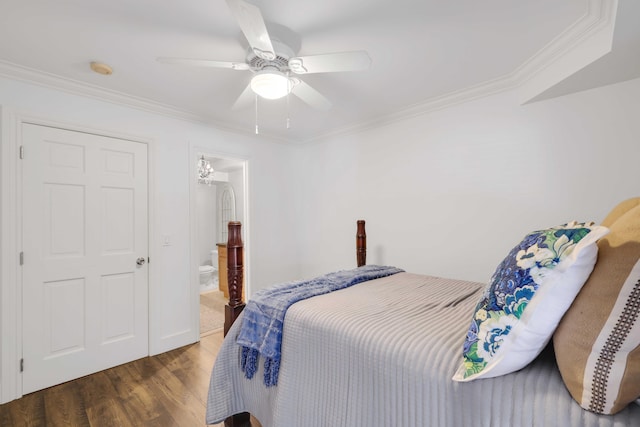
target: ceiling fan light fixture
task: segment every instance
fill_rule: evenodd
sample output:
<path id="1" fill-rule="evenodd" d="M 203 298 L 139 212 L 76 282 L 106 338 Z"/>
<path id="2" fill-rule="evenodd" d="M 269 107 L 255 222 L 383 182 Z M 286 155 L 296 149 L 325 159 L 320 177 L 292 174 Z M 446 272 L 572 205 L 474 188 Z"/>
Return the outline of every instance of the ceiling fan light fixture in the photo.
<path id="1" fill-rule="evenodd" d="M 278 99 L 287 95 L 291 90 L 291 83 L 288 77 L 283 72 L 272 70 L 264 70 L 255 74 L 251 80 L 251 88 L 253 92 L 262 97 L 268 99 Z"/>

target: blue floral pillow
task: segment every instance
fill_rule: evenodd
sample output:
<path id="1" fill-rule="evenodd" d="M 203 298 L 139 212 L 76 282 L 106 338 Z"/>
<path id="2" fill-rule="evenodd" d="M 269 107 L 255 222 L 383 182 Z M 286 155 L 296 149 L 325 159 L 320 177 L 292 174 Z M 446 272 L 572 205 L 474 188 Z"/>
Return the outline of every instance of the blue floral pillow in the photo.
<path id="1" fill-rule="evenodd" d="M 610 231 L 605 227 L 584 223 L 573 222 L 564 225 L 530 233 L 512 250 L 497 268 L 483 296 L 477 305 L 463 347 L 463 361 L 452 380 L 463 381 L 500 376 L 521 369 L 531 362 L 545 347 L 562 317 L 591 273 L 597 258 L 597 241 Z"/>

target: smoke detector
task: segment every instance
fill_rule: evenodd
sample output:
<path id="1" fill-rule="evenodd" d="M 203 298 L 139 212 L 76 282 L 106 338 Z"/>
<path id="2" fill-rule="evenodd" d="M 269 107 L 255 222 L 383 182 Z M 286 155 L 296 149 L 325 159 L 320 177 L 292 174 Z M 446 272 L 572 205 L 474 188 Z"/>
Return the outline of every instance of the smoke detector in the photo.
<path id="1" fill-rule="evenodd" d="M 99 74 L 106 75 L 110 75 L 113 73 L 113 69 L 108 65 L 103 63 L 97 62 L 91 62 L 90 65 L 91 70 Z"/>

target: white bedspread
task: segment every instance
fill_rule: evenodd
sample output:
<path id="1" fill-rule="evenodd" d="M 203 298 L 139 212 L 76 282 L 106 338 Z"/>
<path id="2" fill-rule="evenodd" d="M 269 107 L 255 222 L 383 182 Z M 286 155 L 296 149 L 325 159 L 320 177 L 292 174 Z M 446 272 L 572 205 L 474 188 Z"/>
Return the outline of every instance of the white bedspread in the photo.
<path id="1" fill-rule="evenodd" d="M 562 382 L 551 351 L 542 355 L 530 366 L 518 372 L 497 378 L 458 383 L 450 380 L 461 360 L 461 347 L 483 284 L 401 273 L 299 302 L 290 307 L 285 318 L 282 349 L 282 361 L 278 386 L 265 388 L 260 372 L 251 380 L 245 379 L 239 367 L 239 347 L 235 344 L 239 323 L 234 324 L 223 344 L 212 372 L 207 409 L 207 423 L 216 423 L 235 413 L 250 412 L 266 427 L 361 427 L 484 426 L 490 427 L 535 426 L 640 426 L 640 406 L 634 404 L 615 416 L 597 415 L 584 410 L 571 399 Z"/>

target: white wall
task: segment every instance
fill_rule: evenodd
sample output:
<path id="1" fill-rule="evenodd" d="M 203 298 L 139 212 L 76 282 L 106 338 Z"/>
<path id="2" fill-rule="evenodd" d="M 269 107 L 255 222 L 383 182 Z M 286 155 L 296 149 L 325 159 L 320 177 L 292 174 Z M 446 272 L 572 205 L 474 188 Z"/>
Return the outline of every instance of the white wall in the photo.
<path id="1" fill-rule="evenodd" d="M 504 93 L 351 135 L 335 137 L 299 150 L 298 177 L 299 240 L 304 261 L 301 274 L 308 277 L 339 268 L 355 267 L 355 220 L 361 218 L 367 220 L 368 262 L 395 265 L 412 272 L 487 282 L 500 260 L 529 231 L 576 219 L 600 221 L 618 201 L 640 194 L 640 119 L 640 79 L 523 106 L 517 105 L 514 93 Z"/>
<path id="2" fill-rule="evenodd" d="M 241 135 L 222 131 L 210 126 L 184 121 L 4 78 L 0 78 L 0 103 L 5 115 L 30 116 L 109 133 L 124 134 L 151 141 L 151 195 L 150 266 L 151 352 L 157 353 L 197 339 L 197 328 L 193 321 L 194 311 L 199 309 L 190 296 L 193 279 L 197 285 L 197 277 L 192 277 L 190 230 L 190 173 L 191 163 L 190 146 L 203 147 L 205 152 L 226 153 L 230 156 L 249 160 L 249 177 L 250 215 L 254 231 L 247 237 L 250 241 L 251 264 L 247 265 L 253 277 L 260 278 L 262 283 L 270 283 L 289 279 L 298 264 L 284 252 L 295 243 L 291 235 L 282 236 L 277 232 L 293 221 L 291 214 L 281 212 L 277 207 L 288 204 L 290 191 L 285 188 L 292 180 L 290 166 L 293 149 L 288 145 L 271 142 L 263 138 Z M 7 183 L 3 183 L 3 224 L 15 207 L 5 197 Z M 3 123 L 2 153 L 6 154 L 8 144 L 14 144 L 13 137 L 5 128 L 11 124 Z M 2 293 L 15 298 L 7 289 L 15 290 L 16 283 L 7 283 L 3 280 Z M 2 336 L 2 355 L 10 354 L 5 345 L 15 337 Z M 1 330 L 18 332 L 11 321 L 5 321 Z M 162 245 L 164 235 L 170 237 L 170 246 Z M 16 304 L 14 300 L 2 304 Z"/>

